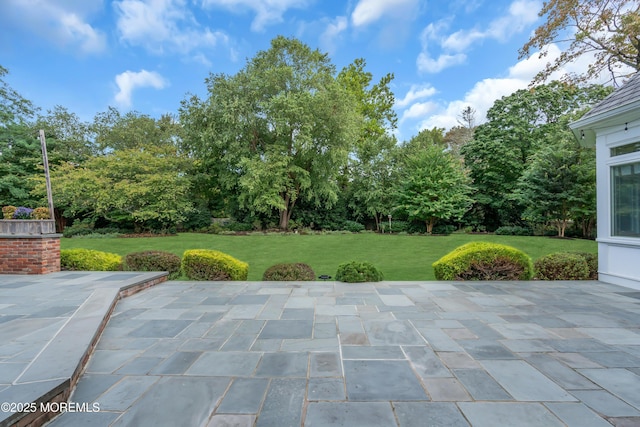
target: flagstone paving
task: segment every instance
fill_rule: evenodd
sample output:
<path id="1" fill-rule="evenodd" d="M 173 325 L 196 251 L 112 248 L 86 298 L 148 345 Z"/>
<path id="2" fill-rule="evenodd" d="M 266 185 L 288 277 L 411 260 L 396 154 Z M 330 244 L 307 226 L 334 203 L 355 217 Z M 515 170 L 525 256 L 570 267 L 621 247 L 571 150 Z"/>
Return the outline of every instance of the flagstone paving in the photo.
<path id="1" fill-rule="evenodd" d="M 640 425 L 640 295 L 637 291 L 593 281 L 577 282 L 388 282 L 360 284 L 325 282 L 166 282 L 119 301 L 69 401 L 99 406 L 99 412 L 65 412 L 52 421 L 49 426 L 320 426 L 634 426 Z M 18 295 L 5 294 L 0 283 L 0 320 L 0 378 L 6 386 L 0 393 L 5 402 L 21 396 L 15 389 L 35 356 L 28 343 L 45 343 L 83 297 L 81 286 L 53 305 L 34 304 L 29 310 L 14 307 Z M 35 385 L 44 369 L 37 368 L 29 385 Z M 43 290 L 42 299 L 54 296 Z M 51 363 L 64 363 L 61 355 Z"/>

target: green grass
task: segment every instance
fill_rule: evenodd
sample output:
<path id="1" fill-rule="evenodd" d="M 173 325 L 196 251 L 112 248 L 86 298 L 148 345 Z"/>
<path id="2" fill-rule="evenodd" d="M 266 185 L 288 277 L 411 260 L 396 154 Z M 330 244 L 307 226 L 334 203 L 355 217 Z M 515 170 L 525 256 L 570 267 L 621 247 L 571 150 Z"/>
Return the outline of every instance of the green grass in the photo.
<path id="1" fill-rule="evenodd" d="M 339 263 L 353 260 L 371 262 L 384 273 L 385 280 L 405 281 L 414 280 L 436 280 L 430 264 L 460 245 L 473 241 L 482 241 L 506 244 L 524 251 L 534 260 L 549 253 L 566 251 L 597 252 L 597 242 L 587 240 L 513 236 L 453 234 L 449 236 L 393 235 L 366 233 L 362 234 L 304 235 L 286 234 L 234 236 L 186 233 L 175 236 L 138 238 L 106 238 L 102 239 L 62 238 L 61 249 L 80 248 L 93 249 L 125 255 L 132 252 L 147 250 L 165 250 L 181 256 L 186 249 L 213 249 L 221 251 L 249 263 L 249 280 L 261 280 L 263 272 L 273 264 L 287 262 L 300 262 L 309 264 L 317 275 L 326 274 L 334 277 Z"/>

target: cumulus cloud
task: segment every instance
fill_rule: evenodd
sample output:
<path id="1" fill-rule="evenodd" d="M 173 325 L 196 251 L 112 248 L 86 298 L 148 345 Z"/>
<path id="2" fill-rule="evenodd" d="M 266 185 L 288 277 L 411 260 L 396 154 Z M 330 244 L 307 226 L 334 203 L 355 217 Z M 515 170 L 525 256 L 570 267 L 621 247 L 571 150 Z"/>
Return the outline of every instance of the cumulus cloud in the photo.
<path id="1" fill-rule="evenodd" d="M 221 7 L 234 12 L 245 10 L 250 10 L 254 12 L 256 16 L 252 22 L 251 27 L 252 31 L 258 32 L 263 31 L 265 27 L 282 22 L 284 13 L 289 9 L 294 8 L 305 8 L 310 0 L 203 0 L 202 4 L 206 7 Z"/>
<path id="2" fill-rule="evenodd" d="M 388 19 L 390 15 L 395 17 L 402 16 L 407 16 L 407 12 L 413 11 L 417 4 L 417 0 L 360 0 L 354 9 L 351 16 L 351 21 L 355 27 L 365 26 L 373 23 L 383 18 Z"/>
<path id="3" fill-rule="evenodd" d="M 117 27 L 121 39 L 133 45 L 142 46 L 154 53 L 163 53 L 165 49 L 186 53 L 202 47 L 214 47 L 221 43 L 226 44 L 229 40 L 228 36 L 221 31 L 213 31 L 208 28 L 201 28 L 188 8 L 185 0 L 121 0 L 113 3 L 118 16 Z"/>
<path id="4" fill-rule="evenodd" d="M 138 88 L 151 87 L 159 90 L 168 86 L 168 82 L 159 74 L 156 72 L 151 72 L 144 69 L 138 72 L 130 71 L 129 70 L 117 75 L 115 78 L 116 84 L 119 89 L 114 98 L 116 103 L 123 108 L 130 108 L 132 104 L 132 92 Z"/>
<path id="5" fill-rule="evenodd" d="M 82 2 L 71 0 L 34 0 L 30 1 L 16 0 L 4 0 L 0 5 L 0 21 L 5 20 L 14 24 L 18 21 L 23 29 L 27 29 L 60 46 L 73 49 L 85 54 L 95 54 L 104 51 L 106 47 L 106 38 L 103 32 L 92 26 L 89 22 L 91 16 L 102 9 L 102 1 L 94 0 L 89 0 Z"/>
<path id="6" fill-rule="evenodd" d="M 459 30 L 447 35 L 446 33 L 452 22 L 451 18 L 430 24 L 422 31 L 421 40 L 423 48 L 417 59 L 416 64 L 420 72 L 436 73 L 446 68 L 464 63 L 466 59 L 465 53 L 472 45 L 487 39 L 495 40 L 499 42 L 505 42 L 513 35 L 523 31 L 538 19 L 537 13 L 540 9 L 540 0 L 515 0 L 510 6 L 506 14 L 498 17 L 489 23 L 486 28 L 475 28 Z M 431 55 L 428 51 L 434 47 L 442 51 L 437 56 Z"/>

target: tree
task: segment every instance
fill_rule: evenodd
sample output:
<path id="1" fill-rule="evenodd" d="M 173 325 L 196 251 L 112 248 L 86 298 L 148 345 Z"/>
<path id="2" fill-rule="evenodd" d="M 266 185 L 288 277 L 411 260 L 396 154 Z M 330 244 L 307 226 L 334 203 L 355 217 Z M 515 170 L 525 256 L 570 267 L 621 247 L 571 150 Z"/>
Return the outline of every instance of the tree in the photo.
<path id="1" fill-rule="evenodd" d="M 548 63 L 544 70 L 536 75 L 532 84 L 544 82 L 555 72 L 584 55 L 593 55 L 594 59 L 583 74 L 564 77 L 575 81 L 585 82 L 605 72 L 609 72 L 614 80 L 618 72 L 627 75 L 640 70 L 640 4 L 635 0 L 549 0 L 544 3 L 539 16 L 546 16 L 546 22 L 537 28 L 529 40 L 520 50 L 520 58 L 529 57 L 535 49 L 539 49 L 541 58 L 548 54 L 548 46 L 552 43 L 570 42 L 568 46 L 553 62 Z M 629 67 L 634 71 L 628 72 L 624 67 Z"/>
<path id="2" fill-rule="evenodd" d="M 476 190 L 476 209 L 484 225 L 491 230 L 503 225 L 521 223 L 524 208 L 517 197 L 512 196 L 531 156 L 539 149 L 566 130 L 566 117 L 583 111 L 610 93 L 610 89 L 597 85 L 580 87 L 555 81 L 549 84 L 518 91 L 495 102 L 487 114 L 488 121 L 476 128 L 474 139 L 464 146 L 461 151 Z"/>
<path id="3" fill-rule="evenodd" d="M 186 167 L 185 160 L 176 156 L 170 156 L 162 149 L 127 149 L 115 151 L 107 155 L 94 157 L 90 159 L 82 165 L 67 163 L 54 167 L 51 172 L 52 188 L 56 198 L 56 203 L 64 209 L 67 216 L 98 218 L 103 218 L 122 226 L 133 226 L 138 230 L 166 229 L 184 220 L 192 207 L 189 194 L 190 182 L 184 173 Z M 43 195 L 44 189 L 43 179 L 38 179 L 39 183 L 36 192 Z"/>
<path id="4" fill-rule="evenodd" d="M 582 216 L 589 211 L 595 211 L 595 174 L 587 172 L 590 170 L 595 171 L 595 164 L 593 156 L 588 157 L 581 154 L 588 149 L 580 148 L 569 130 L 565 127 L 562 132 L 550 135 L 545 145 L 532 156 L 529 164 L 518 181 L 517 189 L 514 194 L 525 207 L 524 217 L 533 223 L 549 223 L 555 225 L 558 231 L 558 236 L 564 237 L 568 222 L 577 214 Z"/>
<path id="5" fill-rule="evenodd" d="M 235 193 L 240 206 L 256 213 L 268 214 L 277 210 L 280 228 L 286 229 L 297 201 L 301 198 L 311 201 L 318 207 L 329 208 L 338 198 L 338 178 L 346 165 L 349 149 L 358 136 L 359 116 L 352 97 L 334 78 L 335 69 L 326 54 L 311 49 L 300 41 L 279 36 L 272 40 L 270 50 L 258 52 L 236 76 L 212 75 L 207 79 L 209 97 L 205 102 L 195 97 L 183 102 L 180 119 L 188 133 L 183 148 L 203 161 L 218 185 L 230 193 Z"/>
<path id="6" fill-rule="evenodd" d="M 460 156 L 462 147 L 474 138 L 473 137 L 476 126 L 475 115 L 477 111 L 470 106 L 467 106 L 462 110 L 458 120 L 459 125 L 452 128 L 444 135 L 444 142 L 447 146 L 450 152 L 456 156 Z"/>
<path id="7" fill-rule="evenodd" d="M 351 168 L 351 181 L 348 194 L 349 206 L 352 210 L 356 219 L 374 218 L 376 225 L 376 230 L 380 230 L 381 221 L 392 212 L 394 205 L 394 194 L 393 190 L 397 179 L 397 171 L 396 162 L 397 154 L 396 139 L 383 134 L 379 139 L 371 152 L 360 151 L 360 155 Z"/>
<path id="8" fill-rule="evenodd" d="M 460 163 L 449 153 L 443 151 L 442 147 L 431 145 L 415 151 L 409 150 L 403 158 L 401 168 L 401 176 L 397 190 L 396 211 L 410 219 L 424 221 L 430 235 L 437 220 L 456 220 L 462 217 L 471 205 L 469 180 Z"/>
<path id="9" fill-rule="evenodd" d="M 91 129 L 95 136 L 95 144 L 99 152 L 106 153 L 116 150 L 137 149 L 150 146 L 168 148 L 171 152 L 179 144 L 182 127 L 171 115 L 165 114 L 158 120 L 135 111 L 129 112 L 123 115 L 115 108 L 109 107 L 107 111 L 99 113 L 95 116 Z"/>
<path id="10" fill-rule="evenodd" d="M 67 108 L 58 105 L 52 110 L 48 110 L 46 115 L 40 115 L 32 126 L 35 131 L 42 129 L 45 131 L 50 163 L 55 164 L 63 162 L 67 162 L 82 163 L 98 153 L 92 141 L 93 136 L 89 124 L 83 121 L 74 113 L 69 112 Z"/>

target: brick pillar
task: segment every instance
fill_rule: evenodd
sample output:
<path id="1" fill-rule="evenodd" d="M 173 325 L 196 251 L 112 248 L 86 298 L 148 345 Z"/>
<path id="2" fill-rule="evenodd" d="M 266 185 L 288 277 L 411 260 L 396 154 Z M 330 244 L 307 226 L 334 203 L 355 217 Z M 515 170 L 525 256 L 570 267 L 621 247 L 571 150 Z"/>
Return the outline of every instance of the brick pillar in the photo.
<path id="1" fill-rule="evenodd" d="M 60 271 L 60 239 L 61 235 L 57 234 L 31 235 L 6 235 L 0 234 L 0 274 L 45 274 Z"/>

